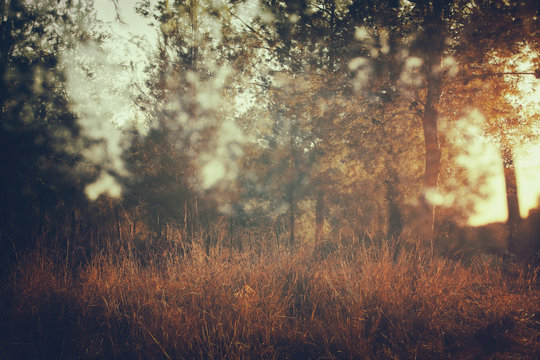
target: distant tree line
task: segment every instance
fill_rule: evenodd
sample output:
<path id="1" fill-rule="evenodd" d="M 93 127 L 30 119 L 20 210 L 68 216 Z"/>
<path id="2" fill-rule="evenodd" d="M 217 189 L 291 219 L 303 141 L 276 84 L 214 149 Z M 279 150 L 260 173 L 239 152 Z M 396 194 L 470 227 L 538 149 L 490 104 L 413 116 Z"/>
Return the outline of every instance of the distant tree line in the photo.
<path id="1" fill-rule="evenodd" d="M 142 246 L 174 241 L 183 246 L 202 236 L 209 247 L 220 240 L 241 248 L 248 237 L 289 247 L 303 241 L 321 242 L 341 237 L 345 229 L 355 237 L 398 237 L 407 227 L 430 243 L 450 219 L 466 219 L 472 212 L 471 202 L 482 196 L 480 182 L 472 183 L 456 160 L 461 150 L 452 140 L 447 129 L 476 110 L 485 118 L 476 137 L 498 145 L 505 174 L 508 209 L 509 246 L 513 246 L 520 221 L 513 151 L 520 145 L 538 140 L 538 108 L 520 100 L 520 78 L 539 78 L 539 7 L 535 1 L 457 0 L 406 1 L 179 1 L 140 1 L 137 8 L 142 20 L 152 22 L 159 31 L 156 47 L 149 51 L 144 85 L 132 100 L 146 121 L 144 130 L 123 124 L 130 144 L 123 157 L 127 173 L 117 173 L 81 155 L 85 148 L 99 147 L 101 140 L 85 136 L 71 102 L 61 53 L 82 43 L 102 44 L 108 35 L 98 28 L 92 4 L 82 1 L 50 2 L 7 0 L 1 2 L 0 82 L 1 136 L 0 239 L 2 249 L 22 249 L 38 241 L 64 246 L 68 254 L 91 244 L 116 243 L 116 247 Z M 123 195 L 119 200 L 104 195 L 92 203 L 83 192 L 105 170 L 122 185 Z M 433 199 L 458 187 L 468 195 L 438 209 Z M 527 62 L 529 71 L 517 66 Z"/>

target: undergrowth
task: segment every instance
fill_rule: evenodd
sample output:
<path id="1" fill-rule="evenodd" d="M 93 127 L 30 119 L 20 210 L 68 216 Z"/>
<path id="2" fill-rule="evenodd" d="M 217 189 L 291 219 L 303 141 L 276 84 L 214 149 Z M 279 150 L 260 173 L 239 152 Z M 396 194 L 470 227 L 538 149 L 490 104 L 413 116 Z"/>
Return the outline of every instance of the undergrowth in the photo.
<path id="1" fill-rule="evenodd" d="M 2 285 L 0 359 L 393 359 L 536 359 L 540 352 L 538 269 L 532 266 L 496 263 L 481 257 L 466 264 L 437 255 L 418 244 L 397 250 L 388 243 L 340 247 L 322 255 L 308 245 L 294 249 L 269 249 L 263 252 L 252 250 L 236 251 L 226 247 L 206 248 L 195 241 L 187 253 L 166 249 L 144 262 L 132 253 L 96 252 L 78 266 L 66 266 L 64 257 L 44 248 L 21 255 Z"/>

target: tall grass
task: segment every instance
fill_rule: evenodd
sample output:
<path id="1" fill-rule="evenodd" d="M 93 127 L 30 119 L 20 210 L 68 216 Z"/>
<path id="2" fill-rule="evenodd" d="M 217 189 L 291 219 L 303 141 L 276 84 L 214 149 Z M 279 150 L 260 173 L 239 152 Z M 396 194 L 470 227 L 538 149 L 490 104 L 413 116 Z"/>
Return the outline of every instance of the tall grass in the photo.
<path id="1" fill-rule="evenodd" d="M 2 319 L 0 353 L 2 359 L 287 359 L 452 359 L 503 358 L 536 359 L 540 352 L 538 268 L 521 265 L 500 265 L 481 259 L 465 264 L 436 255 L 416 243 L 399 251 L 389 243 L 338 247 L 327 254 L 306 245 L 293 250 L 272 248 L 262 252 L 251 249 L 236 251 L 226 247 L 214 247 L 207 251 L 202 240 L 191 243 L 189 252 L 167 249 L 143 262 L 128 252 L 96 252 L 85 262 L 76 267 L 65 267 L 64 257 L 45 249 L 39 249 L 20 257 L 9 278 L 2 286 Z"/>

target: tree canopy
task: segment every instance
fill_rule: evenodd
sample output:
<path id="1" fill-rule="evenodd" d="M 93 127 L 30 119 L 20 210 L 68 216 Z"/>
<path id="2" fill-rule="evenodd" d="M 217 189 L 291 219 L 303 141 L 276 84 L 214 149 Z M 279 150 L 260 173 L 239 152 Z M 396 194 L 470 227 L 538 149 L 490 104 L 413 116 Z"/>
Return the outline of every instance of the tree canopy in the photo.
<path id="1" fill-rule="evenodd" d="M 510 229 L 518 227 L 520 219 L 514 160 L 518 147 L 538 141 L 538 104 L 532 95 L 540 74 L 539 9 L 535 1 L 452 0 L 408 1 L 144 0 L 136 5 L 142 21 L 152 23 L 158 31 L 157 43 L 147 53 L 143 84 L 112 85 L 117 74 L 131 70 L 134 59 L 124 59 L 112 67 L 103 41 L 107 38 L 91 4 L 82 1 L 40 2 L 14 0 L 1 2 L 1 132 L 3 176 L 1 185 L 2 217 L 2 246 L 27 243 L 37 234 L 54 233 L 62 239 L 76 234 L 62 234 L 61 225 L 50 226 L 61 217 L 72 223 L 84 223 L 82 213 L 97 211 L 114 220 L 116 233 L 133 239 L 138 236 L 149 241 L 169 240 L 177 234 L 186 241 L 196 233 L 211 233 L 212 224 L 224 219 L 230 240 L 239 231 L 271 232 L 279 245 L 338 238 L 348 231 L 354 237 L 398 237 L 405 229 L 432 243 L 448 216 L 463 222 L 473 213 L 474 203 L 487 196 L 485 177 L 478 168 L 473 178 L 462 162 L 473 141 L 495 144 L 504 168 Z M 125 106 L 136 110 L 120 122 L 113 112 Z M 93 226 L 89 220 L 85 236 L 94 237 Z M 85 200 L 85 194 L 100 205 Z"/>

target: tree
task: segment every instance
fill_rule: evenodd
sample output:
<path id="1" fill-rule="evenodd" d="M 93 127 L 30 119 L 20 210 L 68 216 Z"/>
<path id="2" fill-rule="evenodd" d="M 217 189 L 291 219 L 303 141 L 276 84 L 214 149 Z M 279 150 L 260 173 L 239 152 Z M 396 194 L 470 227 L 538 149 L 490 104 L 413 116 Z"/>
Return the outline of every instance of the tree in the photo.
<path id="1" fill-rule="evenodd" d="M 1 21 L 0 28 L 0 140 L 2 148 L 0 161 L 3 166 L 3 174 L 0 186 L 1 217 L 0 224 L 1 248 L 13 247 L 18 248 L 30 245 L 38 234 L 49 240 L 64 241 L 74 234 L 64 234 L 62 221 L 66 222 L 66 227 L 74 230 L 75 214 L 74 209 L 83 204 L 82 184 L 88 180 L 88 172 L 77 178 L 73 177 L 79 157 L 69 150 L 71 139 L 79 137 L 77 117 L 70 111 L 63 70 L 59 62 L 60 53 L 77 42 L 99 37 L 86 22 L 92 22 L 91 4 L 72 2 L 61 4 L 54 2 L 32 2 L 13 0 L 0 2 Z"/>
<path id="2" fill-rule="evenodd" d="M 299 149 L 311 153 L 314 165 L 307 180 L 315 203 L 314 210 L 316 241 L 321 239 L 325 210 L 325 193 L 331 193 L 334 198 L 354 181 L 331 175 L 341 173 L 344 166 L 354 168 L 353 162 L 376 162 L 380 159 L 375 154 L 380 154 L 381 132 L 351 131 L 352 127 L 371 129 L 382 123 L 380 110 L 397 99 L 395 91 L 399 75 L 399 67 L 396 67 L 398 50 L 396 40 L 400 35 L 398 25 L 399 4 L 390 3 L 373 10 L 372 6 L 358 3 L 348 4 L 332 1 L 322 1 L 309 3 L 268 2 L 267 6 L 275 17 L 272 27 L 257 23 L 249 26 L 259 37 L 275 50 L 273 54 L 284 68 L 280 73 L 280 85 L 287 76 L 299 88 L 301 83 L 304 90 L 294 92 L 295 96 L 282 96 L 278 102 L 284 104 L 291 104 L 292 114 L 302 122 L 310 135 L 307 142 L 298 144 Z M 359 94 L 353 94 L 350 82 L 351 70 L 356 73 L 358 56 L 371 56 L 373 72 L 369 74 L 371 78 Z M 397 224 L 396 233 L 400 231 L 399 211 L 395 201 L 399 196 L 395 190 L 398 176 L 390 171 L 382 176 L 391 178 L 387 183 L 387 201 L 379 199 L 375 202 L 387 202 L 392 209 L 391 222 Z M 359 26 L 369 28 L 374 35 L 360 41 L 354 41 Z M 351 207 L 362 207 L 362 195 L 356 193 L 357 202 Z M 347 148 L 353 144 L 366 144 L 353 151 Z M 331 163 L 337 158 L 343 158 L 343 163 L 336 166 Z M 393 123 L 399 120 L 399 116 L 389 116 Z M 303 106 L 305 97 L 310 106 Z M 386 158 L 387 163 L 392 162 L 389 154 Z M 377 117 L 365 116 L 369 112 Z M 357 190 L 365 191 L 365 185 Z M 369 145 L 376 147 L 371 151 Z M 387 70 L 392 74 L 388 77 Z"/>
<path id="3" fill-rule="evenodd" d="M 209 228 L 211 221 L 216 219 L 220 209 L 230 213 L 233 182 L 245 139 L 240 129 L 241 112 L 236 107 L 236 98 L 244 89 L 245 74 L 249 74 L 246 62 L 251 61 L 247 50 L 239 41 L 244 39 L 241 31 L 232 24 L 232 4 L 207 1 L 160 1 L 154 6 L 148 1 L 143 1 L 138 8 L 139 13 L 155 22 L 160 29 L 157 53 L 149 55 L 151 65 L 147 69 L 148 80 L 137 101 L 147 118 L 150 130 L 149 135 L 130 150 L 135 164 L 132 168 L 139 181 L 134 183 L 130 193 L 138 197 L 137 204 L 154 213 L 150 218 L 157 218 L 157 209 L 168 218 L 169 223 L 180 228 L 187 227 L 193 236 Z M 140 192 L 141 187 L 153 190 Z"/>
<path id="4" fill-rule="evenodd" d="M 452 45 L 455 57 L 461 66 L 460 72 L 447 81 L 447 102 L 465 104 L 467 108 L 476 108 L 485 116 L 484 137 L 496 144 L 500 151 L 504 172 L 507 200 L 509 237 L 508 242 L 510 249 L 515 249 L 515 234 L 520 222 L 519 205 L 514 160 L 515 148 L 535 137 L 534 129 L 538 121 L 538 113 L 525 97 L 525 92 L 519 88 L 527 78 L 532 81 L 539 58 L 538 27 L 538 9 L 533 2 L 506 2 L 482 1 L 468 6 L 466 16 L 468 20 L 467 25 L 456 30 L 454 37 L 460 40 Z M 447 116 L 460 117 L 462 113 L 457 114 L 455 109 L 446 112 Z M 456 105 L 444 105 L 448 108 Z"/>
<path id="5" fill-rule="evenodd" d="M 333 226 L 339 227 L 339 218 L 349 217 L 359 225 L 381 223 L 380 231 L 396 237 L 412 214 L 409 204 L 415 196 L 420 198 L 418 232 L 427 241 L 433 240 L 435 225 L 435 205 L 431 197 L 440 190 L 441 161 L 451 157 L 450 149 L 441 149 L 440 119 L 451 109 L 461 108 L 467 99 L 455 95 L 455 83 L 465 76 L 474 77 L 481 86 L 489 83 L 480 70 L 498 71 L 490 58 L 482 55 L 502 48 L 484 37 L 503 36 L 511 45 L 498 56 L 506 60 L 521 47 L 515 39 L 524 35 L 532 45 L 534 36 L 526 34 L 531 27 L 529 4 L 507 2 L 497 7 L 497 2 L 456 0 L 364 2 L 345 2 L 322 0 L 312 2 L 266 1 L 254 4 L 258 10 L 248 16 L 241 2 L 228 2 L 218 5 L 200 1 L 160 1 L 154 10 L 147 1 L 140 8 L 141 13 L 154 16 L 162 31 L 159 53 L 154 59 L 147 99 L 140 99 L 155 128 L 163 129 L 175 139 L 165 142 L 172 145 L 181 138 L 181 148 L 162 151 L 189 151 L 186 161 L 195 174 L 224 173 L 224 164 L 209 158 L 206 145 L 232 117 L 244 127 L 265 125 L 266 130 L 255 129 L 244 148 L 246 172 L 239 176 L 249 185 L 243 195 L 238 183 L 230 182 L 226 190 L 247 203 L 258 197 L 268 199 L 274 209 L 287 202 L 290 243 L 294 242 L 295 228 L 301 202 L 312 202 L 307 208 L 314 214 L 316 242 L 321 240 L 326 216 L 331 213 Z M 233 70 L 237 78 L 223 77 L 225 85 L 214 88 L 208 96 L 227 102 L 245 89 L 248 98 L 259 96 L 253 111 L 232 111 L 228 106 L 216 107 L 201 101 L 201 96 L 225 66 Z M 505 30 L 511 18 L 523 18 L 523 29 L 514 32 Z M 492 34 L 487 22 L 488 14 L 495 14 L 502 22 Z M 343 200 L 340 204 L 327 201 L 326 193 Z M 474 52 L 471 38 L 484 50 Z M 346 203 L 356 211 L 337 210 Z M 278 192 L 280 196 L 271 197 L 266 191 Z M 249 120 L 241 115 L 247 112 L 254 116 Z M 421 172 L 419 158 L 423 156 L 424 167 Z M 419 148 L 419 139 L 423 140 L 423 152 Z M 505 85 L 493 79 L 497 86 Z"/>

